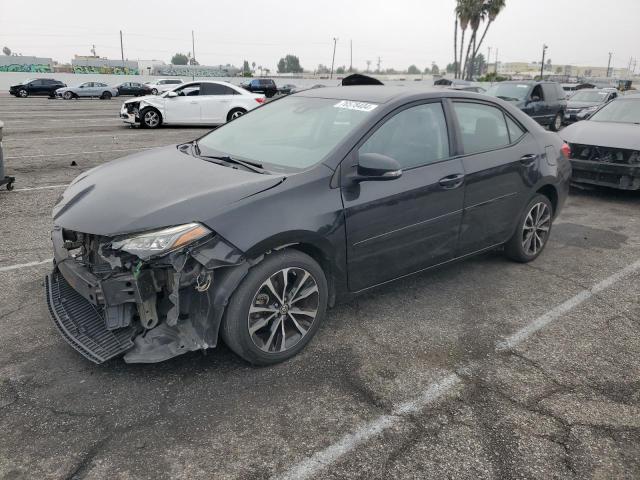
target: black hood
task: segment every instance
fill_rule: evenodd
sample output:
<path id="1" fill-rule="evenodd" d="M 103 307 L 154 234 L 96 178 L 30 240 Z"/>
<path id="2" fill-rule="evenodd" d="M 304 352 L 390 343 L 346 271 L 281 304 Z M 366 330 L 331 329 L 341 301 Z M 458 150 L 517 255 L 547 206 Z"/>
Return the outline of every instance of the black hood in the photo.
<path id="1" fill-rule="evenodd" d="M 640 150 L 640 125 L 626 123 L 602 122 L 588 120 L 575 123 L 562 130 L 560 134 L 565 142 L 586 145 L 593 145 L 605 147 L 626 149 L 633 150 Z"/>
<path id="2" fill-rule="evenodd" d="M 285 178 L 281 175 L 267 175 L 215 164 L 182 152 L 175 146 L 147 150 L 103 165 L 80 175 L 67 189 L 53 210 L 54 223 L 64 228 L 85 233 L 109 236 L 153 229 L 197 221 L 203 223 L 212 228 L 211 219 L 221 210 L 228 208 L 235 202 L 280 184 Z"/>

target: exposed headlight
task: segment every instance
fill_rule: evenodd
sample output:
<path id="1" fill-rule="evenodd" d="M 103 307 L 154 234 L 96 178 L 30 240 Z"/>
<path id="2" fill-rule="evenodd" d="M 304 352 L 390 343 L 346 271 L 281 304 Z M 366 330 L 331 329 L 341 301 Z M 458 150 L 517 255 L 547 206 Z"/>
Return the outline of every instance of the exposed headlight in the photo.
<path id="1" fill-rule="evenodd" d="M 121 250 L 137 256 L 142 259 L 146 259 L 151 257 L 165 254 L 184 247 L 212 233 L 212 231 L 198 223 L 190 223 L 186 224 L 148 232 L 131 236 L 111 243 L 114 250 Z"/>

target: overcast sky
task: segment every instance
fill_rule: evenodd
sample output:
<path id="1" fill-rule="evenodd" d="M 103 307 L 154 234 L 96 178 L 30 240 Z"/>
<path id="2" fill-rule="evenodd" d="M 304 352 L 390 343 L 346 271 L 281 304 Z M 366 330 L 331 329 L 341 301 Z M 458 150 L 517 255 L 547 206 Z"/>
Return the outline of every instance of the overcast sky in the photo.
<path id="1" fill-rule="evenodd" d="M 85 2 L 66 0 L 30 0 L 19 2 L 0 0 L 0 44 L 24 55 L 51 57 L 60 62 L 69 62 L 74 54 L 89 55 L 93 43 L 99 56 L 120 58 L 119 30 L 123 30 L 125 57 L 129 59 L 159 59 L 169 62 L 173 53 L 191 51 L 191 29 L 195 31 L 197 60 L 204 65 L 232 63 L 239 67 L 244 59 L 274 70 L 278 59 L 288 53 L 298 55 L 304 68 L 312 70 L 320 63 L 331 65 L 332 37 L 337 37 L 336 65 L 349 65 L 349 41 L 353 41 L 353 67 L 364 69 L 369 59 L 375 67 L 378 55 L 382 58 L 382 68 L 406 69 L 411 63 L 423 68 L 434 61 L 442 67 L 453 60 L 454 0 L 326 0 L 311 2 L 304 0 L 243 1 L 219 0 L 200 1 L 188 0 L 112 0 Z M 539 61 L 543 42 L 549 45 L 547 56 L 556 64 L 606 66 L 609 52 L 614 52 L 613 64 L 616 68 L 628 66 L 630 57 L 640 57 L 640 0 L 506 0 L 506 8 L 489 30 L 482 51 L 487 56 L 487 46 L 499 49 L 500 61 Z"/>

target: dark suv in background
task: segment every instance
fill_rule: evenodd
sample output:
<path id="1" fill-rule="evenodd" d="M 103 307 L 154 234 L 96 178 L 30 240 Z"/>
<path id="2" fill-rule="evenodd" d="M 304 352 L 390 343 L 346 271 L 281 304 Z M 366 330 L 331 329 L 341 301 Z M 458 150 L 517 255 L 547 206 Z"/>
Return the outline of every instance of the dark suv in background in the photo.
<path id="1" fill-rule="evenodd" d="M 9 93 L 17 97 L 25 98 L 31 95 L 45 95 L 55 99 L 55 91 L 60 88 L 67 87 L 64 83 L 54 79 L 30 79 L 16 85 L 10 86 Z"/>
<path id="2" fill-rule="evenodd" d="M 273 97 L 277 92 L 278 94 L 278 89 L 275 83 L 272 79 L 255 79 L 241 83 L 241 87 L 253 93 L 260 93 L 264 94 L 267 98 Z"/>
<path id="3" fill-rule="evenodd" d="M 488 89 L 486 94 L 508 101 L 542 125 L 547 126 L 553 131 L 558 131 L 562 126 L 567 105 L 564 91 L 559 83 L 543 81 L 506 81 L 495 84 Z"/>

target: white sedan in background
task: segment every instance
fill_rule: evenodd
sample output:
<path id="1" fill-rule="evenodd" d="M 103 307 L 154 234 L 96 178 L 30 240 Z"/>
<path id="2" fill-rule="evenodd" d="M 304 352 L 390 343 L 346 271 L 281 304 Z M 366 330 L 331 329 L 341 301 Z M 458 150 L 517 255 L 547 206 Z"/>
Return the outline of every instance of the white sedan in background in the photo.
<path id="1" fill-rule="evenodd" d="M 219 125 L 238 117 L 264 103 L 265 95 L 251 93 L 237 86 L 226 82 L 206 81 L 198 81 L 186 83 L 158 96 L 146 96 L 125 101 L 121 109 L 120 115 L 124 122 L 133 125 L 137 124 L 144 128 L 159 128 L 162 124 L 171 125 Z"/>

